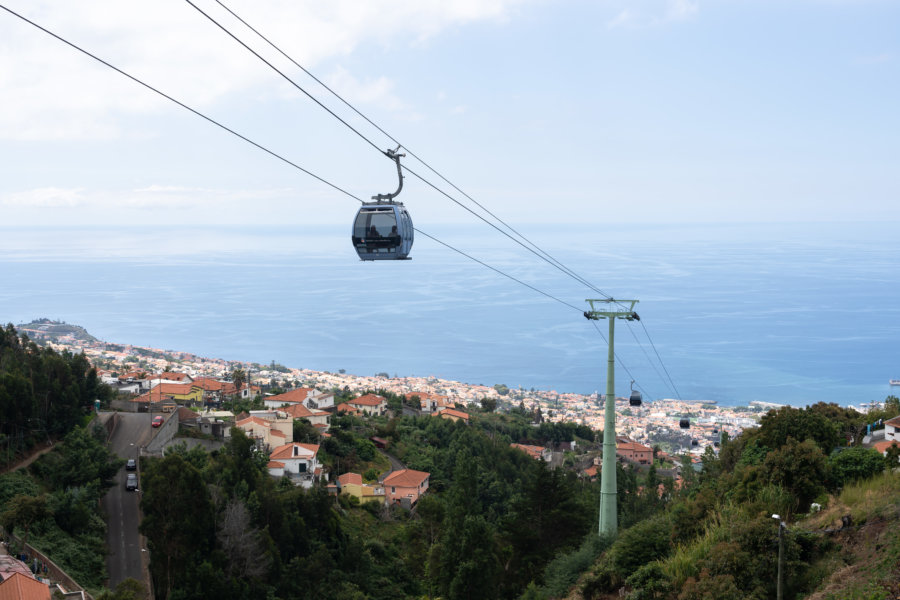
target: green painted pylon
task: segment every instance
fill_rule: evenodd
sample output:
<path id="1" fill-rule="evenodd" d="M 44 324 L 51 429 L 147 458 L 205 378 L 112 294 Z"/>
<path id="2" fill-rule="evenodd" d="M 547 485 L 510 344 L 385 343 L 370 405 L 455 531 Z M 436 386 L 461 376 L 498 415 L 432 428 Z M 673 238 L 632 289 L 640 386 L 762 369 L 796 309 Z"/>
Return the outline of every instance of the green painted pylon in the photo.
<path id="1" fill-rule="evenodd" d="M 607 379 L 601 479 L 601 495 L 599 519 L 599 534 L 614 537 L 617 533 L 617 501 L 616 456 L 615 407 L 615 381 L 614 324 L 616 319 L 639 320 L 638 315 L 632 309 L 639 300 L 616 300 L 611 298 L 598 300 L 586 299 L 591 306 L 591 310 L 584 313 L 585 317 L 591 320 L 609 319 Z M 614 303 L 624 308 L 627 304 L 627 309 L 618 311 L 596 311 L 594 302 L 609 305 Z"/>

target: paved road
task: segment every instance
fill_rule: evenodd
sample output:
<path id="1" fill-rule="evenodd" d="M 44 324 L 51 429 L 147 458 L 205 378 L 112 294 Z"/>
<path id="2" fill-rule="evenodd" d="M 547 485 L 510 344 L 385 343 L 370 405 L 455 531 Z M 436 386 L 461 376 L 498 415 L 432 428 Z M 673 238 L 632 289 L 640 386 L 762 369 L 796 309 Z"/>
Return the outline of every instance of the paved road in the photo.
<path id="1" fill-rule="evenodd" d="M 116 484 L 107 493 L 100 503 L 107 518 L 108 529 L 107 533 L 109 588 L 114 589 L 117 584 L 129 577 L 144 582 L 144 569 L 140 536 L 138 530 L 140 520 L 139 507 L 140 492 L 125 491 L 126 472 L 124 466 L 115 477 Z M 149 415 L 145 413 L 119 413 L 119 421 L 110 440 L 110 449 L 120 457 L 138 459 L 139 447 L 148 444 L 156 430 L 151 428 Z"/>
<path id="2" fill-rule="evenodd" d="M 401 461 L 391 454 L 381 449 L 377 449 L 377 451 L 389 459 L 391 466 L 390 470 L 379 477 L 378 481 L 381 482 L 392 472 L 405 469 L 406 467 Z"/>

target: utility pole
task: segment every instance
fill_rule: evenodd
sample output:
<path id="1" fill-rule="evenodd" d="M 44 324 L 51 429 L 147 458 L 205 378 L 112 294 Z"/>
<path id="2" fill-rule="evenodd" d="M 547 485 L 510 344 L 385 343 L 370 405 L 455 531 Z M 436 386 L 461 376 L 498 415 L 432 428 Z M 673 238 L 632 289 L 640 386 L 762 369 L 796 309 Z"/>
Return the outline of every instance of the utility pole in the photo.
<path id="1" fill-rule="evenodd" d="M 585 311 L 584 316 L 590 320 L 609 319 L 607 386 L 605 406 L 605 417 L 601 474 L 601 495 L 599 519 L 599 534 L 614 537 L 617 533 L 617 501 L 616 456 L 615 407 L 614 369 L 615 365 L 614 340 L 614 323 L 616 319 L 633 320 L 641 320 L 633 309 L 638 300 L 618 300 L 610 299 L 586 299 L 591 307 L 591 311 Z M 625 310 L 608 310 L 614 303 Z M 607 308 L 607 310 L 597 310 L 597 308 Z"/>
<path id="2" fill-rule="evenodd" d="M 777 600 L 783 600 L 783 582 L 784 560 L 784 532 L 786 531 L 786 527 L 779 515 L 773 513 L 772 518 L 776 519 L 779 523 L 778 540 L 778 552 L 777 575 Z"/>

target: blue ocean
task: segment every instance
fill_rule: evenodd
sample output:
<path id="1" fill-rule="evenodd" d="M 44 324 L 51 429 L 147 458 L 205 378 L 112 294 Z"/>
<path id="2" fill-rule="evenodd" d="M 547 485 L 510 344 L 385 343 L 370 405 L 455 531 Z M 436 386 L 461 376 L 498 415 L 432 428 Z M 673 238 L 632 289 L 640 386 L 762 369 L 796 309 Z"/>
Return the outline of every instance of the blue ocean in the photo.
<path id="1" fill-rule="evenodd" d="M 424 231 L 507 274 L 500 274 L 422 236 L 417 237 L 410 261 L 360 263 L 349 242 L 349 226 L 275 227 L 264 228 L 169 226 L 78 229 L 0 226 L 0 320 L 19 323 L 43 316 L 81 325 L 101 340 L 192 352 L 204 356 L 351 373 L 431 376 L 473 383 L 584 393 L 605 389 L 607 322 L 588 322 L 581 313 L 598 294 L 487 227 L 420 224 Z M 616 298 L 637 299 L 640 323 L 616 322 L 617 394 L 626 394 L 632 376 L 650 398 L 712 399 L 724 405 L 742 405 L 754 400 L 803 405 L 823 400 L 844 405 L 883 400 L 892 391 L 887 380 L 900 377 L 900 237 L 895 223 L 811 224 L 529 226 L 520 228 L 532 241 L 603 292 Z"/>

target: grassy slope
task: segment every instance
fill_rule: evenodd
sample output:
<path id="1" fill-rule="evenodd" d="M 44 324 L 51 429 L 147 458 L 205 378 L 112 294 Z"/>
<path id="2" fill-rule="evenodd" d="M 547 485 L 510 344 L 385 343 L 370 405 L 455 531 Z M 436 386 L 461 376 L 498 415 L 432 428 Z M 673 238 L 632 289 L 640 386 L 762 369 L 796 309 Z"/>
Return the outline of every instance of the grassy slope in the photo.
<path id="1" fill-rule="evenodd" d="M 841 527 L 841 516 L 852 515 L 853 526 L 833 534 L 836 550 L 812 566 L 821 574 L 822 583 L 814 594 L 808 596 L 807 600 L 835 600 L 842 599 L 879 600 L 900 597 L 900 472 L 894 471 L 847 487 L 823 511 L 800 522 L 798 526 L 811 531 Z"/>
<path id="2" fill-rule="evenodd" d="M 851 515 L 853 525 L 845 529 L 821 534 L 830 536 L 835 548 L 810 566 L 809 580 L 822 582 L 806 600 L 886 600 L 900 598 L 900 469 L 892 473 L 886 472 L 872 479 L 846 486 L 839 496 L 830 498 L 827 507 L 818 513 L 792 523 L 789 528 L 796 531 L 820 532 L 841 529 L 843 516 Z M 711 522 L 704 532 L 690 544 L 677 548 L 670 557 L 661 561 L 664 570 L 675 581 L 683 581 L 687 576 L 680 571 L 691 571 L 699 558 L 709 554 L 719 523 Z M 567 596 L 568 600 L 585 600 L 576 585 Z M 594 600 L 612 600 L 620 597 L 616 594 L 594 596 Z"/>

